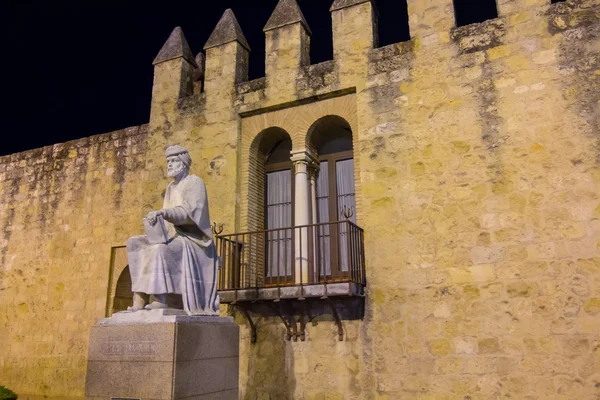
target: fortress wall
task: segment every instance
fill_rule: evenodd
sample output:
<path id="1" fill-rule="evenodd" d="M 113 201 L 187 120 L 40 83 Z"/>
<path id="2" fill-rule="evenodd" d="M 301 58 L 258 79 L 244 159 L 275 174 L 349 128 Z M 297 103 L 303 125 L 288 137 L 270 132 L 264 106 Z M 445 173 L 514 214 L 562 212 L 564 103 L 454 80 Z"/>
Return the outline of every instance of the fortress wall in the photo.
<path id="1" fill-rule="evenodd" d="M 158 61 L 156 66 L 150 125 L 0 158 L 2 253 L 0 322 L 8 333 L 0 339 L 5 352 L 0 355 L 0 373 L 4 384 L 22 394 L 83 397 L 87 340 L 91 324 L 104 314 L 111 245 L 123 244 L 128 236 L 142 232 L 141 216 L 160 205 L 165 184 L 162 160 L 165 146 L 176 142 L 189 148 L 194 162 L 191 169 L 207 183 L 213 221 L 225 224 L 225 233 L 240 230 L 249 197 L 244 151 L 249 147 L 243 126 L 279 120 L 301 128 L 326 109 L 356 110 L 355 155 L 359 225 L 365 229 L 368 284 L 365 317 L 360 321 L 344 321 L 345 341 L 337 342 L 336 325 L 326 316 L 307 324 L 307 342 L 286 342 L 282 323 L 272 316 L 258 318 L 258 344 L 251 345 L 244 319 L 235 314 L 242 328 L 240 386 L 243 398 L 490 398 L 509 395 L 515 398 L 593 398 L 598 392 L 600 309 L 600 153 L 598 149 L 599 53 L 599 4 L 597 0 L 550 4 L 538 1 L 501 1 L 499 19 L 453 29 L 451 1 L 409 1 L 412 41 L 373 49 L 373 16 L 370 2 L 335 1 L 343 6 L 332 10 L 335 60 L 315 65 L 304 65 L 307 39 L 300 21 L 273 29 L 267 36 L 268 46 L 283 59 L 267 58 L 267 77 L 246 83 L 248 54 L 240 39 L 217 38 L 207 45 L 205 94 L 191 95 L 191 63 L 181 56 Z"/>
<path id="2" fill-rule="evenodd" d="M 366 231 L 369 287 L 364 339 L 370 341 L 369 355 L 362 358 L 365 384 L 384 398 L 493 398 L 500 395 L 516 398 L 591 398 L 599 393 L 600 271 L 600 171 L 599 167 L 600 33 L 598 2 L 582 2 L 519 8 L 495 20 L 440 32 L 370 52 L 368 86 L 358 95 L 361 150 L 360 158 L 364 216 L 359 221 Z"/>
<path id="3" fill-rule="evenodd" d="M 364 321 L 344 321 L 345 341 L 337 342 L 334 323 L 321 316 L 308 326 L 307 342 L 280 342 L 285 330 L 276 318 L 260 318 L 258 344 L 242 343 L 241 385 L 247 398 L 275 397 L 422 399 L 516 397 L 592 398 L 598 391 L 600 311 L 598 304 L 600 293 L 600 177 L 598 144 L 599 58 L 600 51 L 598 2 L 569 2 L 552 5 L 541 2 L 502 2 L 498 19 L 452 29 L 452 2 L 416 2 L 408 4 L 417 26 L 412 41 L 370 50 L 370 43 L 345 36 L 369 31 L 369 6 L 364 3 L 334 12 L 334 68 L 330 62 L 298 69 L 296 88 L 244 88 L 237 101 L 250 126 L 257 117 L 289 126 L 310 124 L 314 108 L 330 109 L 330 99 L 303 106 L 301 99 L 323 96 L 355 87 L 358 132 L 354 132 L 358 202 L 358 224 L 365 229 L 368 284 Z M 273 91 L 278 102 L 292 108 L 271 111 Z M 291 132 L 296 147 L 300 133 Z"/>
<path id="4" fill-rule="evenodd" d="M 156 172 L 145 170 L 148 134 L 147 124 L 11 155 L 0 158 L 0 259 L 0 348 L 0 375 L 3 385 L 13 388 L 21 395 L 31 394 L 55 396 L 82 396 L 87 358 L 88 329 L 105 311 L 111 246 L 124 243 L 125 238 L 139 230 L 142 212 L 153 200 L 137 182 L 147 182 Z"/>

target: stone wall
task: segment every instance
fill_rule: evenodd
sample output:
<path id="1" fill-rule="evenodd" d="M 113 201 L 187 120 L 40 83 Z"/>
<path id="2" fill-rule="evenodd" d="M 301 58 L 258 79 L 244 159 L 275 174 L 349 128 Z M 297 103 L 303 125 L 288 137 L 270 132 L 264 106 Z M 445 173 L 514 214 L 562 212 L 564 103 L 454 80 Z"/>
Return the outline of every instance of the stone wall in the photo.
<path id="1" fill-rule="evenodd" d="M 600 291 L 600 173 L 598 159 L 599 49 L 599 11 L 597 3 L 516 6 L 498 19 L 415 38 L 411 43 L 372 50 L 367 87 L 359 98 L 368 112 L 359 115 L 365 150 L 361 160 L 365 218 L 360 220 L 367 233 L 369 296 L 365 338 L 371 340 L 368 356 L 361 360 L 366 374 L 362 382 L 385 398 L 592 398 L 600 393 L 600 320 L 598 302 Z"/>
<path id="2" fill-rule="evenodd" d="M 549 4 L 538 0 L 499 1 L 499 19 L 454 29 L 451 0 L 409 0 L 412 41 L 373 49 L 373 13 L 370 1 L 337 1 L 332 9 L 335 60 L 317 65 L 306 65 L 307 31 L 299 16 L 270 26 L 267 46 L 277 57 L 267 58 L 266 78 L 246 83 L 248 48 L 230 13 L 225 14 L 206 47 L 205 93 L 194 95 L 191 83 L 195 65 L 184 50 L 184 36 L 174 31 L 177 48 L 156 61 L 150 125 L 1 158 L 0 162 L 2 255 L 0 303 L 1 342 L 0 369 L 2 383 L 25 395 L 82 397 L 89 327 L 105 313 L 110 247 L 123 244 L 127 237 L 141 232 L 141 216 L 159 205 L 166 182 L 161 155 L 168 144 L 179 143 L 191 149 L 192 171 L 204 177 L 209 193 L 212 220 L 225 224 L 227 234 L 247 226 L 252 190 L 250 144 L 265 128 L 286 126 L 296 145 L 304 142 L 307 128 L 324 113 L 347 114 L 353 131 L 358 225 L 365 229 L 368 284 L 364 320 L 344 321 L 345 339 L 338 342 L 336 324 L 325 314 L 308 325 L 306 342 L 285 342 L 283 325 L 274 317 L 258 318 L 258 343 L 252 346 L 243 317 L 235 320 L 242 325 L 240 387 L 245 399 L 268 398 L 340 399 L 345 398 L 475 399 L 480 398 L 594 398 L 600 391 L 600 166 L 598 105 L 600 100 L 600 2 L 593 0 Z"/>
<path id="3" fill-rule="evenodd" d="M 88 330 L 105 311 L 111 245 L 124 241 L 139 225 L 142 210 L 154 200 L 142 194 L 150 176 L 162 177 L 162 170 L 145 172 L 148 132 L 145 125 L 2 157 L 0 161 L 0 247 L 0 348 L 0 375 L 2 384 L 15 389 L 18 393 L 68 397 L 82 395 L 87 359 Z M 145 185 L 133 185 L 137 181 L 146 181 Z"/>

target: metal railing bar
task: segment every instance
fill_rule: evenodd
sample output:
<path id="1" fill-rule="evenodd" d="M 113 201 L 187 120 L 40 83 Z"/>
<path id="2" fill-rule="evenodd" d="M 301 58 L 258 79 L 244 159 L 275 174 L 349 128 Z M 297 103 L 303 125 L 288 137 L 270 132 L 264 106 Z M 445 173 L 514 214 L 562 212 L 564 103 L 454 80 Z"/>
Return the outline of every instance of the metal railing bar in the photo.
<path id="1" fill-rule="evenodd" d="M 251 231 L 234 233 L 230 234 L 220 235 L 220 237 L 224 238 L 242 235 L 256 234 L 268 232 L 293 228 L 297 229 L 300 228 L 307 228 L 315 226 L 334 225 L 338 225 L 347 223 L 361 231 L 363 230 L 351 221 L 345 220 L 339 221 L 333 221 L 314 224 L 302 225 L 296 225 L 292 227 L 277 228 L 273 228 L 265 230 Z"/>

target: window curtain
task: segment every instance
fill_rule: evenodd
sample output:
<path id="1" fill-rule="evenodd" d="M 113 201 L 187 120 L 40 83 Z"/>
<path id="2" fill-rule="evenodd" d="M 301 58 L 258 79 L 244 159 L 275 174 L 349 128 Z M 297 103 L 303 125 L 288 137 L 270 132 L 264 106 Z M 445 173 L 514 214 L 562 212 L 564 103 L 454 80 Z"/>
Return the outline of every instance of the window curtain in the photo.
<path id="1" fill-rule="evenodd" d="M 292 223 L 291 172 L 290 169 L 276 172 L 267 173 L 266 177 L 267 191 L 266 195 L 267 211 L 266 229 L 287 228 L 291 227 Z M 291 243 L 291 229 L 269 232 L 267 238 L 267 252 L 268 256 L 267 269 L 266 273 L 268 277 L 285 276 L 291 276 L 291 260 L 293 257 Z"/>
<path id="2" fill-rule="evenodd" d="M 317 180 L 317 188 L 316 192 L 317 200 L 317 218 L 318 223 L 324 223 L 329 222 L 329 195 L 328 174 L 329 170 L 327 161 L 322 161 L 320 164 L 320 169 Z M 317 236 L 317 251 L 319 270 L 319 276 L 327 275 L 331 275 L 331 253 L 330 232 L 328 224 L 318 227 Z"/>
<path id="3" fill-rule="evenodd" d="M 341 214 L 344 207 L 352 213 L 350 220 L 356 224 L 355 194 L 354 177 L 354 164 L 353 159 L 349 159 L 336 162 L 336 174 L 338 217 L 340 221 L 346 218 Z M 341 223 L 340 228 L 340 249 L 341 259 L 340 261 L 341 271 L 348 272 L 348 260 L 347 225 Z"/>

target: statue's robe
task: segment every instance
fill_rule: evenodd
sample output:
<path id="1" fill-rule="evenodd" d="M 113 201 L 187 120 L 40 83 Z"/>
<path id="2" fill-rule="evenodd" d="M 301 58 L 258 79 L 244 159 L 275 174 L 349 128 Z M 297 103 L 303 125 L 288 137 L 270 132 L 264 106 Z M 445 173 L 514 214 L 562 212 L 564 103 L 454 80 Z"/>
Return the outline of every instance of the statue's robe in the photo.
<path id="1" fill-rule="evenodd" d="M 129 266 L 132 282 L 132 291 L 150 294 L 181 294 L 185 311 L 191 315 L 219 315 L 219 298 L 216 288 L 218 265 L 218 258 L 212 237 L 206 189 L 202 179 L 194 175 L 189 175 L 178 183 L 172 182 L 167 187 L 163 206 L 165 222 L 169 239 L 166 244 L 150 244 L 146 235 L 133 237 L 128 240 L 127 247 Z"/>

